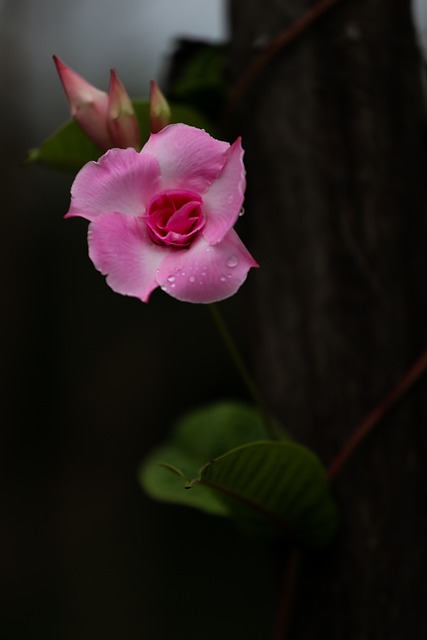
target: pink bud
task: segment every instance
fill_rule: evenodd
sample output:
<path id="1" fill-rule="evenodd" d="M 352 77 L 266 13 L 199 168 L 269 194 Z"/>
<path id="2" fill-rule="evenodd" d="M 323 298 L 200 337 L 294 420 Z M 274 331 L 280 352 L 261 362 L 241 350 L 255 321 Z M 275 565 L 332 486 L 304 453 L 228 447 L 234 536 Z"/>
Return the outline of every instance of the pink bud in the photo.
<path id="1" fill-rule="evenodd" d="M 114 142 L 114 146 L 122 148 L 133 147 L 140 150 L 140 137 L 139 126 L 133 106 L 128 94 L 114 69 L 112 69 L 111 74 L 108 101 L 108 128 Z"/>
<path id="2" fill-rule="evenodd" d="M 54 61 L 67 98 L 70 108 L 72 116 L 89 138 L 102 149 L 106 150 L 114 146 L 113 140 L 109 130 L 107 121 L 108 105 L 108 95 L 90 84 L 82 77 L 60 60 L 57 56 L 53 56 Z"/>
<path id="3" fill-rule="evenodd" d="M 151 132 L 156 133 L 163 129 L 165 127 L 170 124 L 171 118 L 171 111 L 168 103 L 155 81 L 151 81 L 150 86 L 150 126 Z"/>

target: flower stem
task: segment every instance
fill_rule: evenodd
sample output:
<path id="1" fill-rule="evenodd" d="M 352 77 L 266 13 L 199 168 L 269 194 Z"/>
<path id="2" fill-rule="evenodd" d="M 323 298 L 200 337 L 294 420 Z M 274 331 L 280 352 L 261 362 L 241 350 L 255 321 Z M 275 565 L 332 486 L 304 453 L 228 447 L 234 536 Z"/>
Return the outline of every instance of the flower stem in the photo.
<path id="1" fill-rule="evenodd" d="M 274 631 L 273 640 L 285 640 L 287 633 L 297 578 L 301 557 L 301 553 L 299 549 L 295 547 L 291 549 L 284 573 L 283 580 L 282 590 L 277 611 Z"/>
<path id="2" fill-rule="evenodd" d="M 238 372 L 250 395 L 253 399 L 259 410 L 263 420 L 266 431 L 271 439 L 276 440 L 281 438 L 281 434 L 279 429 L 274 423 L 266 409 L 265 404 L 260 391 L 249 372 L 231 335 L 216 304 L 212 303 L 208 305 L 213 320 L 224 344 Z"/>

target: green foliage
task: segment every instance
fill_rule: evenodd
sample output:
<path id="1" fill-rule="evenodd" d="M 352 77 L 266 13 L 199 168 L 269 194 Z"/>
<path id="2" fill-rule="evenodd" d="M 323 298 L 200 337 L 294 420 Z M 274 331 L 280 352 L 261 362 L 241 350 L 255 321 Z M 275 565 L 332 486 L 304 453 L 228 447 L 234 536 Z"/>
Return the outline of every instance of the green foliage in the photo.
<path id="1" fill-rule="evenodd" d="M 169 93 L 171 98 L 176 101 L 192 105 L 211 118 L 217 118 L 223 105 L 229 90 L 226 74 L 228 55 L 227 47 L 223 45 L 190 42 L 184 41 L 174 57 L 171 85 Z"/>
<path id="2" fill-rule="evenodd" d="M 40 147 L 31 149 L 28 154 L 27 159 L 27 163 L 36 163 L 55 168 L 71 171 L 77 171 L 88 161 L 97 159 L 103 153 L 95 144 L 90 141 L 77 124 L 72 120 L 69 121 L 44 141 Z"/>
<path id="3" fill-rule="evenodd" d="M 212 405 L 187 415 L 177 424 L 170 443 L 154 452 L 141 467 L 140 478 L 143 488 L 152 498 L 192 506 L 216 515 L 228 517 L 247 533 L 259 536 L 273 536 L 285 533 L 304 544 L 317 546 L 329 542 L 336 528 L 336 509 L 330 496 L 328 481 L 322 464 L 311 451 L 289 440 L 267 441 L 261 418 L 256 409 L 242 404 L 226 402 Z"/>
<path id="4" fill-rule="evenodd" d="M 318 546 L 330 541 L 336 526 L 336 511 L 329 494 L 329 488 L 325 472 L 318 458 L 309 450 L 293 442 L 279 441 L 268 441 L 249 444 L 233 450 L 209 463 L 201 470 L 199 479 L 194 482 L 196 487 L 198 482 L 218 493 L 228 508 L 228 514 L 240 528 L 251 534 L 264 535 L 272 535 L 284 532 L 298 541 L 308 545 Z"/>
<path id="5" fill-rule="evenodd" d="M 49 167 L 76 172 L 88 161 L 96 160 L 102 155 L 103 151 L 90 141 L 73 119 L 69 121 L 44 141 L 40 147 L 30 150 L 27 159 L 28 163 L 38 163 Z M 182 122 L 206 130 L 215 136 L 215 132 L 211 123 L 202 115 L 191 107 L 183 104 L 171 104 L 173 123 Z M 141 145 L 145 144 L 150 134 L 149 125 L 149 101 L 134 101 L 133 103 L 138 120 L 141 134 Z"/>
<path id="6" fill-rule="evenodd" d="M 197 507 L 205 511 L 219 515 L 227 515 L 228 510 L 220 497 L 207 488 L 200 486 L 195 490 L 184 490 L 186 486 L 191 486 L 191 479 L 198 476 L 200 468 L 208 461 L 223 454 L 228 450 L 255 440 L 265 439 L 266 435 L 261 419 L 257 411 L 243 404 L 231 402 L 220 402 L 187 414 L 176 425 L 170 442 L 157 450 L 145 461 L 140 470 L 140 477 L 144 490 L 155 499 Z M 173 475 L 170 467 L 173 467 L 179 474 Z M 165 470 L 163 463 L 171 466 Z"/>

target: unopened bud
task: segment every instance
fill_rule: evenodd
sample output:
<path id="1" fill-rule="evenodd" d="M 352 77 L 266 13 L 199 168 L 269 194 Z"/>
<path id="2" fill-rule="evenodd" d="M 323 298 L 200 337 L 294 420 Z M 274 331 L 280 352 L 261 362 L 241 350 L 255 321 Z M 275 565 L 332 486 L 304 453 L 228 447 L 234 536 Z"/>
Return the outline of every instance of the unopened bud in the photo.
<path id="1" fill-rule="evenodd" d="M 151 81 L 150 86 L 150 128 L 151 132 L 156 133 L 171 123 L 171 112 L 169 104 L 161 91 L 155 81 Z"/>
<path id="2" fill-rule="evenodd" d="M 133 147 L 140 149 L 140 136 L 139 127 L 134 108 L 127 92 L 114 69 L 111 72 L 108 106 L 108 124 L 109 130 L 114 142 L 114 146 L 122 148 Z"/>
<path id="3" fill-rule="evenodd" d="M 90 139 L 98 146 L 104 150 L 108 149 L 114 146 L 113 140 L 108 127 L 107 118 L 109 100 L 107 94 L 93 86 L 69 67 L 56 56 L 53 56 L 54 61 L 62 84 L 70 107 L 71 115 Z"/>

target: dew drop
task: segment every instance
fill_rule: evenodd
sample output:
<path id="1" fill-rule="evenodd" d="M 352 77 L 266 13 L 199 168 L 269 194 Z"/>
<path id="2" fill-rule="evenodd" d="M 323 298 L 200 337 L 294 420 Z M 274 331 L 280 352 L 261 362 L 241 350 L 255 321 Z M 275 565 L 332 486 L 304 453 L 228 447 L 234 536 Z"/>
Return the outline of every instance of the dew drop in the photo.
<path id="1" fill-rule="evenodd" d="M 204 270 L 201 274 L 202 277 L 205 277 L 206 276 L 206 272 Z"/>
<path id="2" fill-rule="evenodd" d="M 171 275 L 167 277 L 168 282 L 173 283 L 175 280 L 175 276 Z"/>
<path id="3" fill-rule="evenodd" d="M 233 255 L 229 257 L 226 263 L 226 266 L 230 268 L 233 268 L 237 266 L 238 262 L 238 258 L 234 255 Z"/>
<path id="4" fill-rule="evenodd" d="M 185 270 L 184 272 L 183 270 L 180 275 L 183 276 L 187 275 L 186 274 Z"/>
<path id="5" fill-rule="evenodd" d="M 227 278 L 226 277 L 224 274 L 220 276 L 220 280 L 221 282 L 225 282 Z"/>
<path id="6" fill-rule="evenodd" d="M 240 217 L 244 215 L 245 211 L 244 207 L 242 207 L 239 212 L 239 215 Z"/>
<path id="7" fill-rule="evenodd" d="M 195 277 L 194 275 L 190 275 L 188 279 L 190 283 L 194 283 L 195 281 Z"/>
<path id="8" fill-rule="evenodd" d="M 175 286 L 175 283 L 172 283 L 171 285 L 171 289 L 175 288 L 176 284 Z"/>

